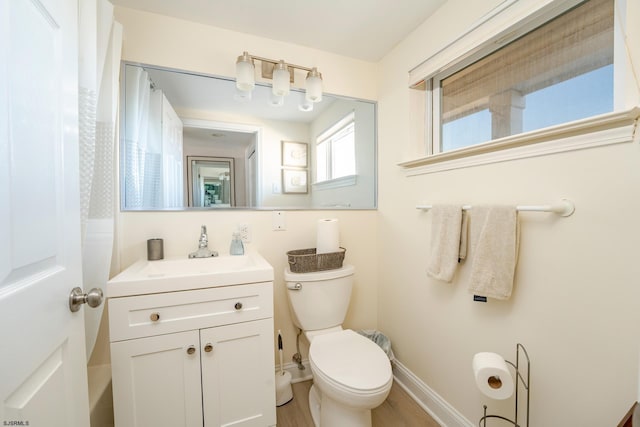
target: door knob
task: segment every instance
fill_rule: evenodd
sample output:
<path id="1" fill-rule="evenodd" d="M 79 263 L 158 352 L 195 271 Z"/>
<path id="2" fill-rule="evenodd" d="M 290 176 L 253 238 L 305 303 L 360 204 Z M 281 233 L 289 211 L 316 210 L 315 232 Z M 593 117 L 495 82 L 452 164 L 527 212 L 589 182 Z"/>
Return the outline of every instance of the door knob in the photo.
<path id="1" fill-rule="evenodd" d="M 191 355 L 195 353 L 196 349 L 195 346 L 189 346 L 187 349 L 187 354 Z"/>
<path id="2" fill-rule="evenodd" d="M 72 312 L 77 312 L 80 308 L 82 304 L 86 303 L 93 308 L 98 307 L 102 303 L 103 299 L 103 291 L 99 288 L 93 288 L 87 293 L 85 295 L 80 287 L 74 287 L 69 296 L 69 307 Z"/>
<path id="3" fill-rule="evenodd" d="M 214 346 L 210 343 L 207 343 L 204 348 L 204 351 L 207 352 L 207 353 L 212 351 L 213 347 Z"/>
<path id="4" fill-rule="evenodd" d="M 243 305 L 241 302 L 236 302 L 234 306 L 236 310 L 238 310 L 242 309 Z"/>

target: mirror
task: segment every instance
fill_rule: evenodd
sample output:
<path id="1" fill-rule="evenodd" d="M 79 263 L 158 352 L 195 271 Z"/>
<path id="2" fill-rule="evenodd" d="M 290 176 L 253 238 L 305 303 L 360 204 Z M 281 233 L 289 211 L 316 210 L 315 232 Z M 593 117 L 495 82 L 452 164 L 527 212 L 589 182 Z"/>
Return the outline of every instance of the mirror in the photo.
<path id="1" fill-rule="evenodd" d="M 293 88 L 283 103 L 272 99 L 270 86 L 258 84 L 249 97 L 236 91 L 235 80 L 154 66 L 123 62 L 121 82 L 120 181 L 122 210 L 164 210 L 237 208 L 256 209 L 376 209 L 376 102 L 324 94 L 321 103 L 307 104 L 303 91 Z"/>
<path id="2" fill-rule="evenodd" d="M 188 193 L 188 207 L 207 207 L 218 208 L 235 206 L 234 175 L 234 158 L 223 158 L 192 156 L 187 156 L 187 173 L 189 186 Z"/>

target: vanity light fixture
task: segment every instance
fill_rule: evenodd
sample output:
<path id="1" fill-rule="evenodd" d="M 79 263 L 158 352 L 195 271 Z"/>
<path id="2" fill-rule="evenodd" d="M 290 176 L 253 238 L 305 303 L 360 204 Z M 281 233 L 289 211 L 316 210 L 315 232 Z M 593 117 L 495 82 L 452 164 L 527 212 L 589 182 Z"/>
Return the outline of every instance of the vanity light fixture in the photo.
<path id="1" fill-rule="evenodd" d="M 308 73 L 306 79 L 306 99 L 311 102 L 322 102 L 322 77 L 315 66 Z"/>
<path id="2" fill-rule="evenodd" d="M 314 108 L 308 104 L 321 102 L 323 90 L 322 85 L 322 76 L 316 67 L 310 68 L 287 63 L 283 60 L 274 60 L 262 57 L 251 55 L 246 51 L 236 60 L 236 86 L 239 92 L 244 95 L 236 96 L 241 99 L 251 99 L 251 92 L 255 86 L 255 70 L 254 61 L 261 61 L 261 74 L 263 78 L 272 80 L 272 96 L 269 104 L 276 106 L 283 105 L 285 96 L 289 95 L 291 83 L 294 83 L 294 70 L 300 70 L 308 72 L 305 81 L 305 95 L 306 101 L 304 107 L 299 108 L 303 111 L 310 111 Z"/>
<path id="3" fill-rule="evenodd" d="M 274 67 L 272 75 L 273 86 L 272 89 L 273 95 L 279 97 L 283 97 L 288 95 L 290 91 L 290 74 L 287 66 L 284 61 L 285 60 L 280 60 Z"/>
<path id="4" fill-rule="evenodd" d="M 243 92 L 251 92 L 255 86 L 254 67 L 253 60 L 247 52 L 243 52 L 243 55 L 239 56 L 236 63 L 236 85 L 237 89 Z"/>

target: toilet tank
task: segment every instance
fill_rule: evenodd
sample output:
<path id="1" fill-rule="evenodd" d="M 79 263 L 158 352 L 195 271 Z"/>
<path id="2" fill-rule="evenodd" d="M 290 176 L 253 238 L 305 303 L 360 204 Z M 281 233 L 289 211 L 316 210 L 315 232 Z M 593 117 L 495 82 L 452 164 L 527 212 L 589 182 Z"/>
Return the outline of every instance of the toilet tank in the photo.
<path id="1" fill-rule="evenodd" d="M 342 325 L 348 309 L 349 305 L 353 281 L 354 267 L 350 265 L 344 265 L 339 269 L 305 273 L 293 273 L 287 268 L 284 274 L 292 319 L 296 326 L 305 331 L 320 330 Z"/>

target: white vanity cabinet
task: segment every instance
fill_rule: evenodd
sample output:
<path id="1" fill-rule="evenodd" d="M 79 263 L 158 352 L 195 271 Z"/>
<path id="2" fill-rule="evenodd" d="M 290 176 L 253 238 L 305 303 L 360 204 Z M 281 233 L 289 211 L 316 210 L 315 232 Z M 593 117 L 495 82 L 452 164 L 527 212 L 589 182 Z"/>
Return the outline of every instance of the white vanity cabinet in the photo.
<path id="1" fill-rule="evenodd" d="M 273 281 L 163 293 L 113 297 L 109 299 L 109 315 L 115 421 L 116 427 L 186 427 L 243 426 L 268 427 L 276 424 L 275 407 L 273 320 Z"/>

